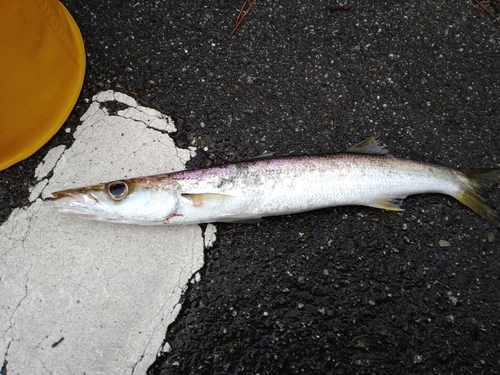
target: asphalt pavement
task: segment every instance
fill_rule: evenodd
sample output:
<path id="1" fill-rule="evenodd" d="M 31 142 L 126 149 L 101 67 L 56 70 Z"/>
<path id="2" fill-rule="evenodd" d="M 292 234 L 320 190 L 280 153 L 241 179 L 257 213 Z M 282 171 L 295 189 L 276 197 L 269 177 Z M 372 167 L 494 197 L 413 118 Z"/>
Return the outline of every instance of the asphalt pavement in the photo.
<path id="1" fill-rule="evenodd" d="M 188 169 L 247 159 L 266 153 L 303 154 L 336 152 L 377 133 L 396 157 L 470 168 L 500 167 L 500 25 L 474 1 L 437 2 L 426 0 L 418 2 L 356 1 L 346 10 L 331 11 L 326 1 L 257 1 L 234 35 L 230 34 L 243 1 L 63 1 L 82 31 L 87 55 L 87 72 L 81 96 L 67 122 L 50 142 L 30 158 L 0 173 L 0 222 L 8 226 L 12 210 L 29 206 L 33 187 L 41 181 L 34 172 L 50 150 L 63 146 L 71 148 L 94 96 L 109 90 L 127 95 L 141 106 L 173 118 L 176 130 L 157 131 L 158 138 L 168 133 L 178 149 L 195 151 L 187 165 Z M 257 224 L 217 224 L 217 241 L 204 251 L 203 265 L 197 277 L 185 276 L 180 312 L 154 349 L 158 355 L 145 365 L 149 374 L 208 374 L 213 373 L 286 374 L 497 374 L 500 367 L 500 231 L 451 198 L 433 194 L 406 198 L 401 214 L 364 207 L 341 207 L 294 215 L 268 218 Z M 138 166 L 126 157 L 137 144 L 114 142 L 125 157 L 105 159 L 105 155 L 91 160 L 127 173 Z M 162 285 L 150 283 L 159 266 L 143 273 L 133 272 L 135 284 L 155 286 L 143 289 L 152 297 L 163 298 Z M 162 247 L 143 240 L 143 253 L 162 258 Z M 120 321 L 121 307 L 113 320 L 116 329 L 126 333 L 132 327 L 129 319 Z M 487 194 L 488 202 L 500 209 L 500 187 L 496 187 Z M 121 116 L 128 105 L 116 101 L 106 111 Z M 107 225 L 108 236 L 119 231 L 120 245 L 129 230 Z M 16 342 L 9 344 L 2 374 L 9 374 L 9 359 Z M 44 249 L 44 231 L 40 231 L 39 249 Z M 88 323 L 96 339 L 100 330 Z M 71 373 L 87 373 L 83 365 Z M 95 354 L 104 363 L 107 353 Z M 116 178 L 105 173 L 100 180 Z M 50 373 L 42 365 L 39 373 Z"/>

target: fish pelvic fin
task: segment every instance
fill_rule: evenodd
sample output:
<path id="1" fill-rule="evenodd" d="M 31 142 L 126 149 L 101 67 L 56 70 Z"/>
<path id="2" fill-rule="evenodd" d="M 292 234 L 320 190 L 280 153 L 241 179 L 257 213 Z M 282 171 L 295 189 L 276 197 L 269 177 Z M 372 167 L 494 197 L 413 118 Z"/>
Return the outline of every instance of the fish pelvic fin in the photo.
<path id="1" fill-rule="evenodd" d="M 400 208 L 404 198 L 389 198 L 391 199 L 378 200 L 380 201 L 373 202 L 368 206 L 372 207 L 387 210 L 401 212 L 399 211 L 404 211 L 404 209 Z"/>
<path id="2" fill-rule="evenodd" d="M 455 198 L 478 214 L 493 225 L 500 229 L 500 213 L 488 204 L 481 194 L 481 191 L 489 189 L 500 182 L 500 169 L 458 169 L 469 179 L 469 186 L 464 190 L 457 194 Z"/>

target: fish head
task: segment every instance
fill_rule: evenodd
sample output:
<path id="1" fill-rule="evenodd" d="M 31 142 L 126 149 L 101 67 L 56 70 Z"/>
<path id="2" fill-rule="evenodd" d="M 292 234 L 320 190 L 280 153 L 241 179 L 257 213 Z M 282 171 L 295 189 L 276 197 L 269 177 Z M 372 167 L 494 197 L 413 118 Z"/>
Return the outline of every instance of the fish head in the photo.
<path id="1" fill-rule="evenodd" d="M 180 195 L 178 184 L 169 178 L 153 177 L 120 180 L 84 187 L 58 191 L 52 193 L 52 197 L 44 199 L 51 203 L 62 213 L 68 213 L 86 219 L 120 223 L 125 223 L 147 225 L 155 225 L 167 223 L 169 218 L 175 215 Z"/>

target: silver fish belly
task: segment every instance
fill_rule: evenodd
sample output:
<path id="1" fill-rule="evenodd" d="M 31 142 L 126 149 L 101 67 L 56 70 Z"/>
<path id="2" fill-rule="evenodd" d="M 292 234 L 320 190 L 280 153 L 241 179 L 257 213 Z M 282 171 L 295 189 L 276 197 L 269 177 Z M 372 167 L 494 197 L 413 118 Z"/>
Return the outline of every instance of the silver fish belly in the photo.
<path id="1" fill-rule="evenodd" d="M 377 156 L 361 156 L 350 154 L 340 154 L 331 156 L 291 157 L 229 165 L 224 168 L 215 168 L 175 173 L 170 177 L 178 183 L 182 192 L 176 216 L 169 219 L 169 224 L 216 221 L 232 221 L 261 218 L 267 216 L 288 214 L 334 206 L 351 205 L 363 205 L 388 209 L 399 210 L 398 202 L 411 194 L 435 192 L 453 195 L 460 191 L 460 181 L 455 170 L 408 162 Z"/>

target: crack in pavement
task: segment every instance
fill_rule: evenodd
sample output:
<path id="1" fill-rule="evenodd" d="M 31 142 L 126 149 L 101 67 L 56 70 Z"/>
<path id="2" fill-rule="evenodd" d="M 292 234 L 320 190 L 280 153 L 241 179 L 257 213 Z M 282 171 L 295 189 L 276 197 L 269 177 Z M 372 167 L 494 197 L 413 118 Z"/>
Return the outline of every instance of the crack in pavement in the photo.
<path id="1" fill-rule="evenodd" d="M 14 321 L 14 317 L 25 299 L 29 296 L 29 288 L 28 284 L 30 279 L 29 275 L 31 271 L 38 263 L 40 257 L 38 257 L 34 264 L 31 265 L 26 274 L 24 285 L 24 295 L 20 299 L 10 315 L 9 320 L 9 325 L 2 335 L 5 340 L 7 340 L 7 336 L 9 332 L 13 332 L 15 323 Z M 12 333 L 10 341 L 8 342 L 6 352 L 5 350 L 4 364 L 6 364 L 10 347 L 15 337 L 14 333 Z M 1 373 L 3 375 L 6 373 Z M 24 243 L 23 246 L 24 249 Z"/>
<path id="2" fill-rule="evenodd" d="M 96 347 L 103 353 L 119 341 L 131 340 L 128 346 L 110 354 L 116 361 L 125 356 L 134 360 L 120 365 L 121 373 L 143 374 L 158 354 L 167 348 L 166 331 L 181 309 L 188 282 L 202 262 L 203 242 L 199 227 L 174 229 L 170 234 L 150 228 L 116 226 L 109 232 L 106 225 L 68 219 L 54 214 L 38 197 L 29 207 L 20 210 L 7 222 L 2 232 L 0 262 L 1 266 L 8 270 L 14 261 L 19 262 L 13 272 L 19 275 L 12 285 L 16 288 L 10 298 L 3 321 L 5 364 L 8 358 L 10 371 L 33 371 L 71 373 L 83 362 L 90 368 L 110 368 L 109 358 L 94 359 Z M 83 121 L 74 132 L 75 142 L 59 154 L 55 154 L 40 166 L 38 181 L 49 181 L 40 194 L 35 192 L 39 197 L 68 183 L 85 184 L 87 180 L 117 174 L 116 162 L 127 158 L 127 151 L 136 148 L 136 157 L 128 162 L 129 173 L 134 174 L 164 169 L 179 170 L 193 153 L 192 149 L 178 149 L 165 133 L 154 126 L 166 127 L 167 117 L 139 107 L 129 112 L 130 118 L 125 115 L 105 116 L 106 109 L 91 108 L 98 120 L 90 114 L 82 116 Z M 102 319 L 103 334 L 92 346 L 76 345 L 69 337 L 75 333 L 65 326 L 65 353 L 45 352 L 46 336 L 53 324 L 54 315 L 60 304 L 67 307 L 66 315 L 79 314 L 72 329 L 76 329 L 87 341 L 90 327 L 81 328 L 86 319 L 96 319 L 91 312 L 82 317 L 81 305 L 65 305 L 82 295 L 86 295 L 97 311 L 109 311 L 119 315 L 124 324 L 131 324 L 134 331 L 127 336 L 119 328 L 120 322 L 112 317 Z M 124 298 L 113 299 L 113 308 L 91 293 L 89 288 L 99 288 L 95 280 L 83 281 L 95 261 L 103 261 L 103 267 L 115 275 L 113 265 L 117 259 L 123 270 L 132 268 L 135 273 L 139 267 L 154 268 L 156 275 L 146 275 L 156 289 L 145 294 L 143 285 L 133 290 L 124 290 L 123 285 L 129 285 L 129 280 L 114 280 L 110 293 L 125 293 Z M 170 254 L 166 259 L 162 254 L 155 263 L 128 264 L 126 258 L 140 248 L 151 257 L 156 257 L 156 250 Z M 135 295 L 135 305 L 125 313 L 121 303 Z M 97 258 L 86 251 L 99 246 L 101 256 Z M 31 327 L 31 317 L 35 304 L 37 327 Z M 166 236 L 169 246 L 157 246 Z M 119 138 L 121 125 L 126 132 L 124 139 Z M 167 267 L 168 281 L 161 276 Z M 126 241 L 122 238 L 132 232 L 133 236 Z M 59 354 L 58 361 L 48 358 Z M 57 299 L 56 305 L 52 304 L 52 297 Z M 138 320 L 136 314 L 146 315 Z M 64 250 L 64 258 L 57 255 Z M 116 242 L 117 233 L 123 233 Z M 155 115 L 148 121 L 145 116 Z M 179 253 L 179 246 L 186 250 Z M 37 298 L 39 290 L 43 297 Z"/>

